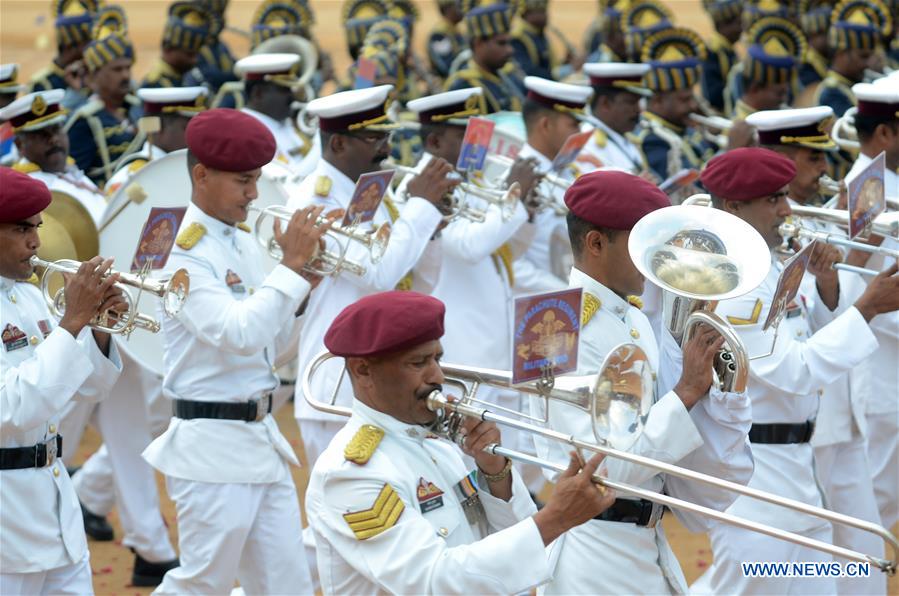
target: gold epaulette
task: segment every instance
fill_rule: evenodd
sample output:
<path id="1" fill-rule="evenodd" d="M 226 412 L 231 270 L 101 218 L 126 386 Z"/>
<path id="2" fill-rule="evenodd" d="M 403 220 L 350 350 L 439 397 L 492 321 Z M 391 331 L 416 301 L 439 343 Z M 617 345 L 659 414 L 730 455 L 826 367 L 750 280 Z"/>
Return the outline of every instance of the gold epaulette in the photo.
<path id="1" fill-rule="evenodd" d="M 640 310 L 642 310 L 644 304 L 641 298 L 630 294 L 627 298 L 627 302 L 631 305 Z"/>
<path id="2" fill-rule="evenodd" d="M 25 174 L 29 174 L 40 171 L 40 166 L 32 162 L 28 161 L 17 161 L 12 165 L 12 169 L 18 172 Z"/>
<path id="3" fill-rule="evenodd" d="M 317 196 L 323 197 L 327 197 L 330 193 L 332 186 L 332 181 L 329 177 L 324 175 L 320 175 L 316 180 L 315 184 L 314 191 Z"/>
<path id="4" fill-rule="evenodd" d="M 376 450 L 384 435 L 384 431 L 376 426 L 366 424 L 361 426 L 347 445 L 344 450 L 345 460 L 353 462 L 359 465 L 365 465 L 370 459 Z"/>
<path id="5" fill-rule="evenodd" d="M 745 318 L 735 317 L 729 315 L 726 317 L 729 323 L 733 325 L 749 325 L 756 324 L 758 321 L 762 310 L 763 304 L 761 300 L 757 299 L 753 307 L 753 309 L 749 317 Z"/>
<path id="6" fill-rule="evenodd" d="M 240 222 L 236 224 L 237 229 L 248 233 L 252 232 L 252 228 L 247 224 L 244 222 Z"/>
<path id="7" fill-rule="evenodd" d="M 36 274 L 38 273 L 32 273 L 32 275 L 25 282 L 33 285 L 38 286 L 40 285 L 40 277 Z"/>
<path id="8" fill-rule="evenodd" d="M 602 306 L 601 300 L 592 294 L 584 291 L 581 318 L 581 327 L 584 327 L 589 322 Z"/>
<path id="9" fill-rule="evenodd" d="M 205 234 L 207 230 L 202 224 L 193 222 L 178 234 L 176 241 L 176 243 L 182 250 L 190 250 L 198 243 Z"/>
<path id="10" fill-rule="evenodd" d="M 133 174 L 145 166 L 148 162 L 148 160 L 139 158 L 135 159 L 128 164 L 128 173 Z"/>
<path id="11" fill-rule="evenodd" d="M 607 145 L 608 140 L 608 136 L 602 129 L 598 128 L 594 130 L 593 141 L 598 147 L 603 148 Z"/>
<path id="12" fill-rule="evenodd" d="M 365 540 L 375 536 L 389 529 L 394 526 L 404 510 L 405 504 L 396 492 L 389 484 L 385 483 L 371 508 L 362 511 L 345 513 L 344 518 L 358 540 Z"/>

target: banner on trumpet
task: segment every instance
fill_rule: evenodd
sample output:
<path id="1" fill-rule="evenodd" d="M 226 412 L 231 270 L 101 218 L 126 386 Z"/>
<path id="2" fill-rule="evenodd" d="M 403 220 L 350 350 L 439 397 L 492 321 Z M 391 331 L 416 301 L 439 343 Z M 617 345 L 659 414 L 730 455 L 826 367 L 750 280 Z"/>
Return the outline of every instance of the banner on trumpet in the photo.
<path id="1" fill-rule="evenodd" d="M 360 175 L 342 222 L 342 226 L 354 226 L 372 221 L 386 193 L 390 183 L 394 176 L 394 170 L 381 170 L 381 171 L 365 173 Z"/>
<path id="2" fill-rule="evenodd" d="M 164 268 L 174 244 L 182 221 L 186 212 L 186 207 L 153 207 L 139 237 L 134 256 L 131 262 L 131 273 L 138 273 L 146 266 L 151 270 L 158 270 Z"/>
<path id="3" fill-rule="evenodd" d="M 849 238 L 854 239 L 859 236 L 867 234 L 877 216 L 884 212 L 886 207 L 885 186 L 885 153 L 881 152 L 870 164 L 848 183 L 848 205 L 849 217 L 848 222 Z"/>
<path id="4" fill-rule="evenodd" d="M 512 385 L 572 372 L 577 369 L 579 337 L 583 295 L 582 287 L 566 290 L 516 298 L 512 354 Z"/>

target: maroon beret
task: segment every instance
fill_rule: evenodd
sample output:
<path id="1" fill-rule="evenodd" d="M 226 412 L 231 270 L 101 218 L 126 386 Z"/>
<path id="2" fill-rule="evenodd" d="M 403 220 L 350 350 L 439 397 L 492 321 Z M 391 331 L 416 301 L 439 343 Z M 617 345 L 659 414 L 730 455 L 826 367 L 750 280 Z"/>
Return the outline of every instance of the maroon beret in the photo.
<path id="1" fill-rule="evenodd" d="M 730 150 L 710 160 L 700 177 L 701 183 L 711 195 L 725 200 L 746 201 L 773 195 L 793 180 L 796 174 L 796 168 L 792 160 L 774 151 L 764 148 L 751 147 Z"/>
<path id="2" fill-rule="evenodd" d="M 579 177 L 567 190 L 564 196 L 565 204 L 574 215 L 596 226 L 619 230 L 629 230 L 645 215 L 660 208 L 672 206 L 668 196 L 656 186 L 643 178 L 622 171 L 610 170 L 598 170 Z"/>
<path id="3" fill-rule="evenodd" d="M 48 207 L 52 199 L 51 192 L 43 182 L 30 176 L 7 167 L 0 167 L 0 223 L 16 223 L 27 219 L 39 213 Z"/>
<path id="4" fill-rule="evenodd" d="M 186 129 L 186 140 L 189 150 L 195 155 L 199 162 L 212 169 L 233 172 L 245 172 L 267 165 L 273 158 L 276 151 L 276 142 L 273 135 L 264 124 L 252 116 L 234 109 L 218 108 L 203 112 L 192 118 Z"/>
<path id="5" fill-rule="evenodd" d="M 332 354 L 344 357 L 363 357 L 403 350 L 442 337 L 444 330 L 445 305 L 434 297 L 410 291 L 389 291 L 367 296 L 348 306 L 334 319 L 324 338 L 324 344 Z"/>

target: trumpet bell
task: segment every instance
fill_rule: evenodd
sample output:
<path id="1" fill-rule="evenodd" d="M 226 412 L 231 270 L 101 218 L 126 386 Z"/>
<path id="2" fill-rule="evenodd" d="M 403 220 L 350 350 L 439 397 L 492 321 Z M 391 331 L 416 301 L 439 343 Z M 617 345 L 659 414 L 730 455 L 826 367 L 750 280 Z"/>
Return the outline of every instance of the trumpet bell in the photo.
<path id="1" fill-rule="evenodd" d="M 176 316 L 181 310 L 189 294 L 190 284 L 190 280 L 189 275 L 186 269 L 182 268 L 177 270 L 167 282 L 162 297 L 162 304 L 164 312 L 171 317 Z"/>
<path id="2" fill-rule="evenodd" d="M 767 275 L 770 268 L 769 250 L 764 240 L 755 229 L 741 219 L 719 210 L 694 205 L 686 206 L 682 205 L 663 208 L 648 214 L 635 225 L 629 236 L 629 252 L 636 267 L 648 280 L 665 290 L 686 298 L 705 301 L 725 300 L 743 295 L 758 286 Z"/>

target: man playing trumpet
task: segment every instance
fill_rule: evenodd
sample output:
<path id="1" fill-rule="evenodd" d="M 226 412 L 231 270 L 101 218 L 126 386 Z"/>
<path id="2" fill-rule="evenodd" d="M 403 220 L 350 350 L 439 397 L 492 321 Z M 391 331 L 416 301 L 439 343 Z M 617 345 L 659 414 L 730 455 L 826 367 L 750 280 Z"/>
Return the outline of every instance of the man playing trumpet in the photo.
<path id="1" fill-rule="evenodd" d="M 7 168 L 0 168 L 0 261 L 2 332 L 0 407 L 0 430 L 3 438 L 0 453 L 0 481 L 3 487 L 0 508 L 0 592 L 11 594 L 92 593 L 92 579 L 89 556 L 78 500 L 65 467 L 57 459 L 62 453 L 62 438 L 57 432 L 62 409 L 72 400 L 99 400 L 105 398 L 121 371 L 119 353 L 108 334 L 87 330 L 90 322 L 111 310 L 124 312 L 126 305 L 115 274 L 108 275 L 112 262 L 98 257 L 82 264 L 65 285 L 66 311 L 59 323 L 52 318 L 39 289 L 26 282 L 34 273 L 30 260 L 41 246 L 37 231 L 42 222 L 41 213 L 51 202 L 50 192 L 42 182 Z"/>
<path id="2" fill-rule="evenodd" d="M 247 114 L 228 109 L 214 109 L 192 118 L 186 133 L 192 190 L 191 201 L 167 265 L 188 270 L 191 278 L 191 296 L 177 317 L 164 319 L 165 363 L 164 395 L 173 400 L 173 417 L 168 429 L 145 450 L 144 457 L 166 477 L 168 491 L 177 508 L 181 567 L 167 573 L 157 593 L 228 593 L 237 578 L 248 593 L 293 593 L 312 590 L 310 574 L 303 553 L 298 498 L 288 465 L 299 465 L 294 452 L 271 417 L 272 391 L 279 385 L 275 370 L 296 347 L 301 307 L 312 289 L 302 274 L 329 225 L 317 223 L 322 208 L 298 210 L 283 232 L 276 224 L 274 235 L 284 257 L 268 276 L 263 277 L 258 243 L 244 224 L 250 203 L 256 199 L 261 168 L 275 156 L 276 141 L 263 124 Z"/>

